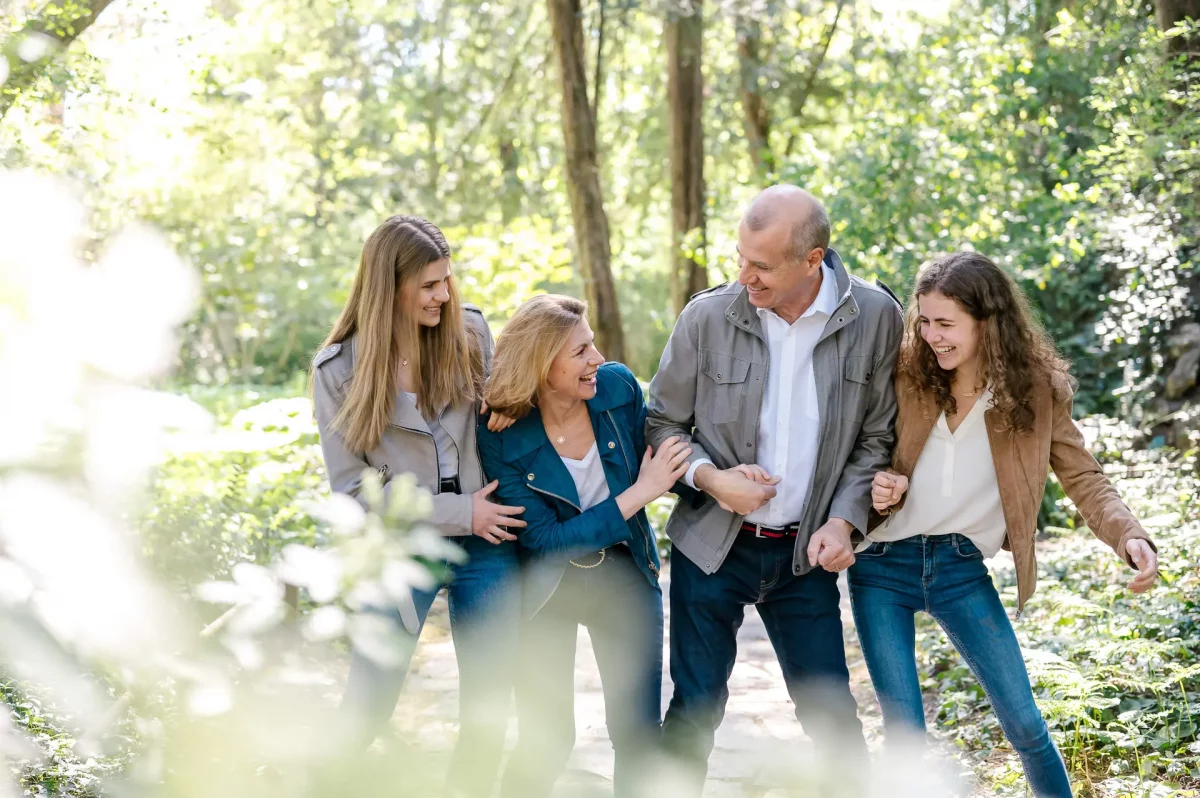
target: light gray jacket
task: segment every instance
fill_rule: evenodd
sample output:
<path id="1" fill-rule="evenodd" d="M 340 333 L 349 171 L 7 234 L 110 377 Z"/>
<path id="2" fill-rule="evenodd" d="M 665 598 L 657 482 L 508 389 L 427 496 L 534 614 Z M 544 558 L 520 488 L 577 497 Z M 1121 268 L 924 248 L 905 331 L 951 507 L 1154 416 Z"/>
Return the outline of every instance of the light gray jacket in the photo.
<path id="1" fill-rule="evenodd" d="M 874 473 L 890 465 L 896 409 L 893 374 L 903 326 L 899 305 L 888 290 L 849 275 L 836 252 L 829 248 L 824 259 L 836 280 L 838 302 L 813 353 L 820 419 L 817 460 L 795 548 L 793 571 L 800 575 L 812 569 L 806 554 L 809 537 L 832 516 L 844 519 L 865 535 Z M 770 359 L 760 319 L 744 288 L 734 282 L 695 295 L 679 316 L 650 387 L 646 439 L 655 448 L 674 434 L 691 441 L 691 461 L 708 457 L 720 469 L 757 461 L 758 427 Z M 712 497 L 679 483 L 680 498 L 666 526 L 675 549 L 709 574 L 717 571 L 734 542 L 743 518 L 722 509 Z"/>
<path id="2" fill-rule="evenodd" d="M 370 468 L 381 474 L 386 482 L 393 475 L 412 472 L 418 484 L 433 493 L 433 511 L 427 521 L 449 536 L 469 535 L 472 531 L 473 502 L 472 495 L 486 484 L 476 444 L 476 426 L 479 404 L 459 401 L 442 409 L 438 421 L 455 442 L 458 452 L 461 494 L 441 494 L 437 452 L 433 436 L 414 402 L 403 391 L 398 391 L 393 413 L 378 445 L 370 452 L 355 452 L 348 449 L 343 438 L 329 426 L 344 401 L 354 370 L 356 349 L 354 336 L 324 349 L 314 358 L 314 406 L 328 478 L 333 491 L 347 494 L 364 503 L 359 494 L 364 470 Z M 472 305 L 464 305 L 464 318 L 469 330 L 478 335 L 483 345 L 485 371 L 490 370 L 493 346 L 493 338 L 482 312 Z M 385 495 L 391 486 L 385 484 Z"/>

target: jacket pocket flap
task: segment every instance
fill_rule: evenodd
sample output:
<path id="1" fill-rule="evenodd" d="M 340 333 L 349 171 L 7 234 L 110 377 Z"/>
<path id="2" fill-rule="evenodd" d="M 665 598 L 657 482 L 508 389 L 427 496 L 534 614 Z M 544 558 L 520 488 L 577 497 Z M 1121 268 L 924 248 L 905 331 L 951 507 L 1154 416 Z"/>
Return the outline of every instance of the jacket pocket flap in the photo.
<path id="1" fill-rule="evenodd" d="M 865 384 L 869 382 L 872 376 L 872 362 L 870 357 L 859 355 L 843 357 L 843 371 L 845 379 L 859 383 Z"/>
<path id="2" fill-rule="evenodd" d="M 700 371 L 719 384 L 740 383 L 746 380 L 750 366 L 749 362 L 732 356 L 707 350 L 700 350 Z"/>

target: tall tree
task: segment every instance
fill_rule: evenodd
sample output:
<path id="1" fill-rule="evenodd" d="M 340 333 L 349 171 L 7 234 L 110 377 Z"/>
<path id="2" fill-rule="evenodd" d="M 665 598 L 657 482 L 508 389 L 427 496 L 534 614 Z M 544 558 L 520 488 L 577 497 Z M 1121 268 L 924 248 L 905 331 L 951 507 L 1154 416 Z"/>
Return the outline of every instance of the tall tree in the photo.
<path id="1" fill-rule="evenodd" d="M 670 275 L 671 294 L 676 315 L 681 312 L 689 297 L 707 286 L 705 250 L 705 206 L 704 163 L 702 52 L 703 21 L 701 0 L 680 0 L 669 7 L 665 33 L 668 58 L 669 153 L 672 205 L 672 232 L 673 250 Z"/>
<path id="2" fill-rule="evenodd" d="M 562 103 L 561 121 L 564 134 L 568 180 L 567 184 L 579 261 L 597 345 L 608 359 L 624 360 L 624 338 L 620 312 L 611 271 L 611 251 L 608 220 L 604 207 L 596 145 L 596 119 L 588 100 L 588 87 L 583 40 L 581 0 L 548 0 L 553 47 L 558 61 Z"/>
<path id="3" fill-rule="evenodd" d="M 770 117 L 768 107 L 761 90 L 763 64 L 761 58 L 762 34 L 760 21 L 751 11 L 737 15 L 736 29 L 741 101 L 746 139 L 756 170 L 765 174 L 773 169 L 774 163 L 769 141 L 770 127 Z"/>
<path id="4" fill-rule="evenodd" d="M 112 2 L 112 0 L 51 0 L 34 13 L 22 30 L 3 44 L 3 53 L 6 63 L 7 78 L 0 81 L 0 119 L 4 116 L 18 97 L 34 83 L 59 51 L 67 47 L 87 29 Z M 26 43 L 37 40 L 45 42 L 47 46 L 33 49 L 31 58 Z"/>

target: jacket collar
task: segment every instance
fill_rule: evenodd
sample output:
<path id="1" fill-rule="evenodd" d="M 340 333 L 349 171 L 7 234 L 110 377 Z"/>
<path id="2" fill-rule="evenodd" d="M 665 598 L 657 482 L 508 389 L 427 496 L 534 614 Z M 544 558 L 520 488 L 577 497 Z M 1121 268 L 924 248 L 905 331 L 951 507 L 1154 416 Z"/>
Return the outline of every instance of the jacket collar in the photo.
<path id="1" fill-rule="evenodd" d="M 602 458 L 607 459 L 615 455 L 619 457 L 619 452 L 609 448 L 602 439 L 605 434 L 615 434 L 615 430 L 602 432 L 602 427 L 598 422 L 601 414 L 632 401 L 632 389 L 623 379 L 602 366 L 597 373 L 597 395 L 586 402 Z M 539 411 L 535 406 L 527 415 L 502 432 L 505 458 L 519 458 L 545 446 L 557 457 L 545 430 Z"/>
<path id="2" fill-rule="evenodd" d="M 823 259 L 823 267 L 829 269 L 832 273 L 836 290 L 836 299 L 831 310 L 831 317 L 826 327 L 826 336 L 857 316 L 858 310 L 857 302 L 852 295 L 852 282 L 849 274 L 835 249 L 828 248 Z M 750 302 L 747 289 L 742 287 L 727 308 L 725 315 L 728 321 L 765 339 L 758 311 Z M 847 311 L 839 317 L 836 313 L 843 310 Z"/>

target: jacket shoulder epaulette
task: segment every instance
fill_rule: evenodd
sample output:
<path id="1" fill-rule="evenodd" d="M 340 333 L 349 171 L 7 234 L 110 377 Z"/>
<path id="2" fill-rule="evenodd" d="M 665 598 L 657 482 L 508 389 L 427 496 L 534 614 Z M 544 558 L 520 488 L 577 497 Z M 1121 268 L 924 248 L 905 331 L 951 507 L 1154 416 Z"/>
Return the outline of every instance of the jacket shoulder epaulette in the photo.
<path id="1" fill-rule="evenodd" d="M 720 284 L 700 291 L 694 294 L 690 298 L 691 301 L 714 293 L 729 286 L 729 282 L 727 281 Z"/>
<path id="2" fill-rule="evenodd" d="M 338 355 L 342 350 L 344 346 L 340 343 L 335 343 L 321 350 L 314 358 L 313 362 L 314 368 L 318 368 Z"/>

